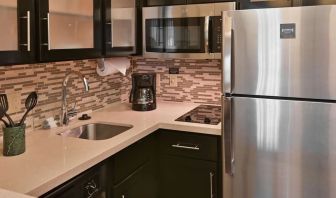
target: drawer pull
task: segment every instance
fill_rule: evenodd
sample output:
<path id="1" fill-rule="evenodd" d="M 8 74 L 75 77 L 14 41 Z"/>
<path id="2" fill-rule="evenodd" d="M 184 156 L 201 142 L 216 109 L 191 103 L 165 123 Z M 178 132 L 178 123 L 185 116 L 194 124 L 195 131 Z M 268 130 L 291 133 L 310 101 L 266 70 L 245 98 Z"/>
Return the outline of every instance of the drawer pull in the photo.
<path id="1" fill-rule="evenodd" d="M 199 145 L 193 146 L 186 146 L 178 144 L 173 144 L 175 145 L 171 145 L 173 146 L 171 147 L 184 149 L 195 150 L 199 150 L 201 149 L 197 146 Z"/>
<path id="2" fill-rule="evenodd" d="M 210 198 L 214 198 L 213 183 L 213 181 L 214 173 L 210 172 L 209 176 L 210 174 Z"/>

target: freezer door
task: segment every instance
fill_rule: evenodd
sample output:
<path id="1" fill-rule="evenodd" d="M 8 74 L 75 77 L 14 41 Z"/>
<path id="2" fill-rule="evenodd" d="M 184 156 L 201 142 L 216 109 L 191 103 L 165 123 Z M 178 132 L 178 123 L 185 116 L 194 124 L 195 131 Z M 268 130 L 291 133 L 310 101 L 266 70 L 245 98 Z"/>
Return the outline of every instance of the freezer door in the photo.
<path id="1" fill-rule="evenodd" d="M 234 160 L 233 175 L 226 174 L 224 179 L 226 187 L 231 182 L 231 189 L 224 191 L 224 198 L 331 198 L 336 198 L 336 104 L 265 99 L 239 98 L 233 98 L 231 101 L 231 125 L 233 144 L 233 156 Z M 225 195 L 231 192 L 231 195 Z"/>
<path id="2" fill-rule="evenodd" d="M 229 48 L 224 46 L 223 64 L 231 64 L 231 71 L 224 68 L 225 76 L 229 76 L 229 71 L 231 74 L 231 92 L 237 94 L 261 95 L 306 98 L 325 99 L 336 100 L 336 6 L 314 6 L 310 7 L 300 7 L 267 9 L 232 11 L 224 13 L 224 17 L 232 20 L 232 35 L 229 30 L 224 29 L 224 43 L 230 46 L 230 42 L 225 42 L 228 37 L 233 39 L 233 46 L 229 47 L 232 51 L 224 50 Z M 234 58 L 231 62 L 229 53 L 233 54 Z M 223 28 L 231 28 L 224 24 Z"/>

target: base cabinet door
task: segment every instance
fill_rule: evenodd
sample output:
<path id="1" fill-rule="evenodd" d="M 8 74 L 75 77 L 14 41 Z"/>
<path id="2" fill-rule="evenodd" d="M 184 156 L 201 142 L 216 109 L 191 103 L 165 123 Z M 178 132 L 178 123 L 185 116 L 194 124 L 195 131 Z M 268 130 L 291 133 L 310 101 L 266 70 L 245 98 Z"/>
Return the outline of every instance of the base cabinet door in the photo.
<path id="1" fill-rule="evenodd" d="M 84 172 L 72 179 L 59 186 L 56 188 L 41 196 L 43 198 L 106 198 L 105 175 L 105 166 L 102 164 L 100 164 Z"/>
<path id="2" fill-rule="evenodd" d="M 162 155 L 160 162 L 160 198 L 213 198 L 217 198 L 217 175 L 217 163 L 208 161 L 192 159 L 166 155 Z"/>
<path id="3" fill-rule="evenodd" d="M 147 163 L 132 174 L 119 184 L 115 185 L 113 189 L 113 198 L 157 198 L 157 186 L 156 188 L 157 183 L 155 173 L 153 170 L 155 169 L 155 164 L 151 162 Z"/>

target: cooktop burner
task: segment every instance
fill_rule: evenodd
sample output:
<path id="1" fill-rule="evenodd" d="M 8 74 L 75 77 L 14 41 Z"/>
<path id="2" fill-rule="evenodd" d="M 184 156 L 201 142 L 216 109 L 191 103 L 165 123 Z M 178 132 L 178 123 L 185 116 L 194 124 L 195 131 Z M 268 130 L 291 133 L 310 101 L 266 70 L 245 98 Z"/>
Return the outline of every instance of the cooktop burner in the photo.
<path id="1" fill-rule="evenodd" d="M 201 105 L 192 110 L 175 120 L 176 121 L 188 122 L 206 124 L 216 125 L 219 124 L 221 121 L 221 106 L 207 105 Z"/>

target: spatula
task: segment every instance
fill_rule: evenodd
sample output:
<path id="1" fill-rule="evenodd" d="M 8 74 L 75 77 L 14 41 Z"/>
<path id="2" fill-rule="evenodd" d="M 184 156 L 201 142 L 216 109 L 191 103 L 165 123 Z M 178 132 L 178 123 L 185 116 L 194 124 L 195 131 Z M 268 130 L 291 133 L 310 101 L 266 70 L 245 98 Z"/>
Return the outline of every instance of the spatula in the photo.
<path id="1" fill-rule="evenodd" d="M 6 116 L 9 122 L 11 127 L 14 127 L 15 125 L 15 124 L 8 114 L 7 113 L 8 109 L 9 109 L 8 105 L 8 101 L 7 96 L 6 94 L 1 94 L 0 97 L 0 112 L 3 112 L 4 116 Z"/>
<path id="2" fill-rule="evenodd" d="M 26 119 L 26 117 L 30 111 L 34 108 L 35 108 L 36 105 L 38 100 L 38 97 L 36 92 L 31 92 L 33 93 L 30 93 L 25 102 L 25 106 L 27 110 L 23 116 L 19 124 L 22 125 Z"/>

